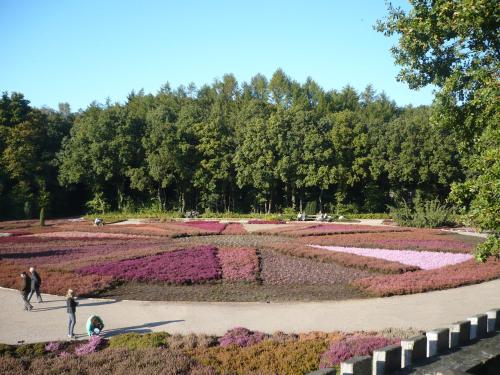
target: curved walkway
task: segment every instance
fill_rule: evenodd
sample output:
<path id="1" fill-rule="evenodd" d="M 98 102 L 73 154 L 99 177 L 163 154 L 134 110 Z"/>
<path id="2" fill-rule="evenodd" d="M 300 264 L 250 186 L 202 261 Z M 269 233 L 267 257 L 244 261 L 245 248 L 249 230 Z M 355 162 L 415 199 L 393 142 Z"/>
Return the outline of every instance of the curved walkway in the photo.
<path id="1" fill-rule="evenodd" d="M 98 314 L 103 318 L 108 336 L 126 332 L 143 332 L 166 331 L 170 333 L 201 333 L 222 335 L 228 329 L 239 326 L 266 332 L 284 331 L 284 332 L 377 330 L 385 328 L 415 328 L 424 330 L 439 327 L 500 306 L 500 279 L 480 284 L 440 291 L 412 295 L 383 298 L 326 302 L 250 303 L 171 302 L 119 301 L 104 299 L 82 299 L 77 310 L 77 323 L 75 332 L 83 338 L 85 321 L 90 314 Z M 67 316 L 64 297 L 43 295 L 45 302 L 41 304 L 34 304 L 34 310 L 27 312 L 23 311 L 21 298 L 17 290 L 0 288 L 0 325 L 0 343 L 10 343 L 61 340 L 66 338 Z"/>

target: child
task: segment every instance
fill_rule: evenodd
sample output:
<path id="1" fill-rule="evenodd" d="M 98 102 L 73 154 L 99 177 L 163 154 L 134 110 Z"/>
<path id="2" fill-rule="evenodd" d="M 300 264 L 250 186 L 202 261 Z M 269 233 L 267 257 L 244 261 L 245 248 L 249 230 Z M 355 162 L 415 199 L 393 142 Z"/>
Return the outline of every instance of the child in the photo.
<path id="1" fill-rule="evenodd" d="M 68 338 L 73 339 L 75 338 L 74 332 L 74 328 L 76 321 L 76 305 L 77 307 L 79 302 L 75 301 L 74 293 L 72 289 L 68 289 L 66 297 L 67 307 L 67 311 L 69 319 L 68 328 Z"/>
<path id="2" fill-rule="evenodd" d="M 88 318 L 86 326 L 86 331 L 87 329 L 88 336 L 99 335 L 102 330 L 104 327 L 103 321 L 99 316 L 93 315 Z"/>

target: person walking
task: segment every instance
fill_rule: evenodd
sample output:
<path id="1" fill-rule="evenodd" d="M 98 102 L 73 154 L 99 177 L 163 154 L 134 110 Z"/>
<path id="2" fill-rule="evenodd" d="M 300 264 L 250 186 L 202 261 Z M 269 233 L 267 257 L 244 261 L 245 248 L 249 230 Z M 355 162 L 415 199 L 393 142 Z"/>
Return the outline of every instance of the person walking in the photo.
<path id="1" fill-rule="evenodd" d="M 28 296 L 31 290 L 31 280 L 29 276 L 28 276 L 26 272 L 22 272 L 20 275 L 22 279 L 22 286 L 20 290 L 24 304 L 24 310 L 29 311 L 31 311 L 33 308 L 28 299 Z"/>
<path id="2" fill-rule="evenodd" d="M 30 270 L 31 276 L 31 289 L 27 299 L 29 303 L 34 293 L 35 294 L 36 293 L 38 303 L 43 303 L 42 298 L 40 292 L 41 282 L 41 278 L 37 271 L 36 272 L 35 267 L 30 267 L 29 272 Z"/>
<path id="3" fill-rule="evenodd" d="M 76 307 L 78 306 L 78 302 L 75 300 L 74 293 L 72 289 L 69 289 L 66 295 L 67 311 L 69 319 L 68 326 L 68 338 L 73 339 L 75 338 L 74 331 L 74 327 L 76 323 Z"/>

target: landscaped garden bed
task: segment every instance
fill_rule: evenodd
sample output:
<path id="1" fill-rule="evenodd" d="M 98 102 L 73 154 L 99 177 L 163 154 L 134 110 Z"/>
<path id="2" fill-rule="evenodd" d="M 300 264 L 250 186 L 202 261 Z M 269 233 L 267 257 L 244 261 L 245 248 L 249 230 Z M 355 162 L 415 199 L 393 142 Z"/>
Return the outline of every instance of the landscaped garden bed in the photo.
<path id="1" fill-rule="evenodd" d="M 472 248 L 482 240 L 444 231 L 345 224 L 292 223 L 287 224 L 257 224 L 221 223 L 215 220 L 174 221 L 162 223 L 148 223 L 94 226 L 87 221 L 71 221 L 57 220 L 44 227 L 35 226 L 35 222 L 9 222 L 0 224 L 1 230 L 15 235 L 0 238 L 0 286 L 19 287 L 18 273 L 36 265 L 44 280 L 43 291 L 63 295 L 68 287 L 75 289 L 77 294 L 128 299 L 167 300 L 241 301 L 331 300 L 412 293 L 442 289 L 480 282 L 500 277 L 500 262 L 492 259 L 482 265 L 471 259 Z M 261 227 L 257 233 L 245 230 L 245 225 Z M 269 225 L 269 230 L 261 229 Z"/>
<path id="2" fill-rule="evenodd" d="M 391 343 L 396 343 L 420 332 L 413 330 L 344 333 L 340 332 L 325 333 L 317 332 L 294 334 L 287 334 L 280 332 L 269 334 L 238 327 L 230 330 L 220 337 L 205 335 L 171 335 L 167 333 L 153 333 L 143 334 L 131 333 L 114 336 L 108 339 L 97 337 L 81 342 L 55 342 L 19 345 L 0 345 L 0 373 L 7 375 L 20 375 L 32 373 L 50 374 L 73 373 L 77 369 L 79 374 L 112 373 L 156 374 L 247 374 L 251 373 L 268 374 L 301 374 L 316 370 L 321 367 L 338 367 L 340 362 L 356 355 L 370 355 L 374 350 Z"/>

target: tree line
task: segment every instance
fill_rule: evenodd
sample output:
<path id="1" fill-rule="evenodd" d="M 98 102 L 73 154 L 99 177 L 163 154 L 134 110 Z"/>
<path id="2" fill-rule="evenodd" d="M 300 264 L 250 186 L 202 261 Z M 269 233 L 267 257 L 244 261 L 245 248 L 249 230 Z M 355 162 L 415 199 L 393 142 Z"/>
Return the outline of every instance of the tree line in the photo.
<path id="1" fill-rule="evenodd" d="M 446 199 L 452 183 L 464 178 L 455 131 L 432 121 L 433 106 L 399 107 L 384 93 L 378 94 L 370 84 L 360 93 L 348 85 L 341 90 L 325 91 L 311 78 L 300 84 L 278 69 L 269 80 L 260 74 L 241 84 L 229 73 L 212 84 L 196 88 L 193 84 L 172 89 L 167 83 L 154 95 L 142 91 L 129 93 L 125 103 L 92 103 L 84 110 L 72 114 L 68 104 L 60 104 L 58 110 L 31 107 L 22 94 L 4 92 L 0 100 L 0 218 L 33 217 L 43 207 L 53 216 L 75 214 L 90 209 L 98 211 L 149 208 L 184 211 L 188 209 L 216 212 L 279 212 L 287 208 L 302 211 L 307 208 L 325 212 L 383 212 L 396 196 L 409 199 L 416 194 L 424 197 Z"/>

